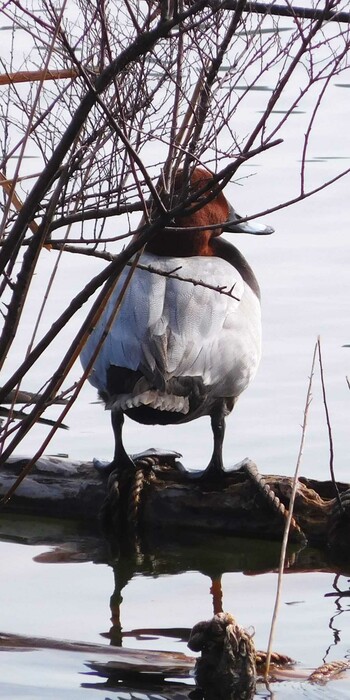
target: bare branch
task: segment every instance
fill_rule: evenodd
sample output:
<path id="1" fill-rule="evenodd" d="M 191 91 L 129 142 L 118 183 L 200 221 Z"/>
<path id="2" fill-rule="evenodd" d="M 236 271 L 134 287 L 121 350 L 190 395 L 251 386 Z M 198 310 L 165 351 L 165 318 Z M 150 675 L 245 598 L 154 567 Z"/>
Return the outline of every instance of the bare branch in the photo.
<path id="1" fill-rule="evenodd" d="M 293 18 L 297 17 L 302 19 L 321 20 L 331 21 L 350 24 L 350 12 L 340 12 L 330 7 L 326 11 L 316 8 L 310 8 L 299 6 L 294 6 L 277 5 L 270 3 L 245 2 L 244 12 L 250 12 L 259 14 Z M 224 5 L 225 9 L 236 10 L 239 2 L 232 0 L 225 0 Z M 334 2 L 329 5 L 337 6 L 338 2 Z"/>

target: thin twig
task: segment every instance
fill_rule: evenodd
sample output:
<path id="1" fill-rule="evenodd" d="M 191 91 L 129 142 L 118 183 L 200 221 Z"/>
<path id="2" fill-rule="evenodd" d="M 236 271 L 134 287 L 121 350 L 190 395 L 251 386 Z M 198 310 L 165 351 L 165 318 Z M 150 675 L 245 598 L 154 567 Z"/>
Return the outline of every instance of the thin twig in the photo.
<path id="1" fill-rule="evenodd" d="M 7 179 L 0 170 L 0 185 L 11 199 L 11 203 L 16 210 L 19 211 L 23 208 L 23 204 L 16 192 L 16 189 L 14 188 L 13 179 Z M 35 234 L 37 233 L 38 229 L 38 224 L 34 221 L 30 221 L 29 226 L 30 230 Z M 17 178 L 17 182 L 24 179 L 25 178 Z M 34 176 L 26 176 L 29 178 Z"/>
<path id="2" fill-rule="evenodd" d="M 329 449 L 330 455 L 329 462 L 330 472 L 336 499 L 341 512 L 344 512 L 344 507 L 342 503 L 338 487 L 336 482 L 334 470 L 334 452 L 332 432 L 326 393 L 323 365 L 321 350 L 321 344 L 320 337 L 318 337 L 317 344 L 319 362 L 323 401 L 325 411 L 326 419 L 329 441 Z"/>

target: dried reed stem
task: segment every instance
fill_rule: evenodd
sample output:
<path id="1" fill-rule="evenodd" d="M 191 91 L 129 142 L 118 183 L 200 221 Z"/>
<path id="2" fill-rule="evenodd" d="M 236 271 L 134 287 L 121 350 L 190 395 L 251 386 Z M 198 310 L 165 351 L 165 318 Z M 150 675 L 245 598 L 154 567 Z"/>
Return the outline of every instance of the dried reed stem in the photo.
<path id="1" fill-rule="evenodd" d="M 28 71 L 24 71 L 8 74 L 0 74 L 0 85 L 8 85 L 16 83 L 20 83 L 40 81 L 55 80 L 71 78 L 75 78 L 78 74 L 76 70 L 70 69 L 63 69 L 61 70 L 46 70 Z"/>
<path id="2" fill-rule="evenodd" d="M 285 527 L 281 549 L 276 596 L 271 625 L 267 652 L 265 678 L 268 678 L 272 649 L 273 639 L 277 618 L 280 600 L 286 552 L 290 527 L 292 521 L 295 498 L 298 485 L 298 476 L 305 440 L 307 421 L 309 408 L 312 398 L 311 392 L 318 344 L 316 341 L 314 349 L 305 406 L 304 411 L 302 427 L 302 432 L 298 456 L 293 481 L 293 483 L 289 506 L 289 512 Z"/>

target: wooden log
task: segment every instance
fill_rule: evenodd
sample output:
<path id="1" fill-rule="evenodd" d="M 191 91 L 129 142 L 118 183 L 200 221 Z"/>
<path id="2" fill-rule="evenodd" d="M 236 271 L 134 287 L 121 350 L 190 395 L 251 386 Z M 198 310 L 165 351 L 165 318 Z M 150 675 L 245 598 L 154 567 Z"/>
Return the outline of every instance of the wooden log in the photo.
<path id="1" fill-rule="evenodd" d="M 92 463 L 86 463 L 59 456 L 46 456 L 39 459 L 31 471 L 19 486 L 11 500 L 4 507 L 5 511 L 42 516 L 91 520 L 96 520 L 106 494 L 106 482 L 94 468 Z M 0 497 L 4 498 L 29 460 L 28 458 L 18 458 L 12 457 L 4 466 L 0 472 Z"/>
<path id="2" fill-rule="evenodd" d="M 282 504 L 282 510 L 288 507 L 293 480 L 287 476 L 265 475 L 258 483 L 251 478 L 255 465 L 249 460 L 244 460 L 219 483 L 213 487 L 197 480 L 191 481 L 180 471 L 168 465 L 157 465 L 146 473 L 136 515 L 143 529 L 162 528 L 189 528 L 193 530 L 272 539 L 281 539 L 285 524 L 285 516 L 278 507 L 278 503 Z M 94 468 L 92 463 L 85 463 L 58 456 L 47 456 L 40 459 L 4 508 L 12 512 L 96 521 L 107 494 L 107 479 Z M 344 512 L 339 513 L 331 482 L 320 482 L 300 477 L 294 512 L 298 525 L 291 534 L 291 540 L 300 540 L 299 526 L 312 545 L 327 545 L 330 535 L 341 540 L 343 531 L 346 543 L 349 533 L 349 494 L 350 484 L 338 483 L 338 487 L 344 502 Z M 11 458 L 0 473 L 0 497 L 4 497 L 18 476 L 28 460 Z M 262 483 L 267 494 L 262 490 Z"/>

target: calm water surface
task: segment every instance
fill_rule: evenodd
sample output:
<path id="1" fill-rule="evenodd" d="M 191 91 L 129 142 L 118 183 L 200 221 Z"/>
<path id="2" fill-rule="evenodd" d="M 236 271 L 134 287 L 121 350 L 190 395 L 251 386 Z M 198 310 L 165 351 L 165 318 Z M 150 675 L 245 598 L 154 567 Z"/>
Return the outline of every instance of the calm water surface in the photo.
<path id="1" fill-rule="evenodd" d="M 120 613 L 123 646 L 187 652 L 185 633 L 193 624 L 212 615 L 211 576 L 222 575 L 223 607 L 234 614 L 242 625 L 254 627 L 257 648 L 266 648 L 276 587 L 277 545 L 222 538 L 176 544 L 153 545 L 138 563 L 127 559 L 112 566 L 104 544 L 97 536 L 53 523 L 3 518 L 0 522 L 1 590 L 0 632 L 106 644 L 108 650 L 111 619 L 122 586 Z M 317 334 L 321 334 L 327 392 L 334 440 L 336 478 L 349 482 L 350 394 L 345 378 L 350 372 L 350 349 L 341 347 L 350 341 L 350 310 L 349 177 L 307 201 L 261 218 L 276 228 L 274 236 L 262 238 L 232 237 L 253 266 L 262 287 L 264 343 L 262 363 L 254 383 L 240 400 L 228 423 L 225 451 L 226 465 L 233 464 L 248 456 L 256 461 L 262 472 L 291 474 L 295 467 L 312 353 Z M 326 593 L 349 590 L 349 569 L 338 572 L 315 551 L 294 552 L 284 583 L 274 648 L 293 657 L 303 667 L 314 668 L 323 662 L 350 657 L 349 597 L 325 597 Z M 0 696 L 6 698 L 102 698 L 187 697 L 186 690 L 171 695 L 118 688 L 108 687 L 103 679 L 90 675 L 85 654 L 50 650 L 0 652 Z M 301 141 L 307 101 L 282 133 L 284 144 L 240 171 L 241 183 L 227 187 L 228 196 L 240 212 L 262 212 L 297 193 Z M 349 88 L 334 85 L 330 90 L 311 145 L 308 175 L 310 188 L 335 175 L 341 167 L 350 167 L 348 112 Z M 69 416 L 70 433 L 56 435 L 48 452 L 64 452 L 77 459 L 110 459 L 113 447 L 108 415 L 96 401 L 95 391 L 87 385 Z M 132 453 L 153 446 L 181 450 L 187 467 L 204 467 L 211 452 L 211 435 L 206 418 L 188 426 L 143 429 L 129 421 L 125 430 L 126 446 Z M 328 479 L 329 449 L 319 378 L 316 374 L 301 473 L 320 479 Z M 318 688 L 295 680 L 275 685 L 269 691 L 259 687 L 258 697 L 339 699 L 350 697 L 350 681 L 346 678 Z M 102 266 L 97 261 L 80 261 L 71 255 L 59 272 L 51 313 L 64 308 L 76 289 Z M 54 261 L 54 253 L 44 253 L 41 271 L 36 280 L 27 317 L 30 328 L 31 316 Z M 36 450 L 45 432 L 39 427 L 26 438 L 20 452 L 29 455 Z M 76 319 L 45 360 L 54 367 L 56 357 L 78 324 Z M 260 108 L 258 93 L 253 94 L 253 108 L 240 118 L 249 124 Z M 27 381 L 39 386 L 46 376 L 36 367 Z M 19 357 L 27 331 L 24 326 L 17 338 Z M 19 361 L 15 355 L 9 359 L 8 374 Z M 112 637 L 116 641 L 121 631 L 114 626 Z M 63 545 L 54 556 L 46 553 Z M 51 323 L 47 314 L 42 330 Z M 107 222 L 111 234 L 116 224 Z M 291 89 L 298 90 L 298 76 Z"/>
<path id="2" fill-rule="evenodd" d="M 257 649 L 266 648 L 277 576 L 275 572 L 279 554 L 279 544 L 221 537 L 197 538 L 186 536 L 181 541 L 174 537 L 165 542 L 149 540 L 137 556 L 122 556 L 112 564 L 105 543 L 95 535 L 73 525 L 44 520 L 39 523 L 31 518 L 0 519 L 2 568 L 0 576 L 1 596 L 1 631 L 20 635 L 105 644 L 107 653 L 110 644 L 133 648 L 189 652 L 186 643 L 190 629 L 198 620 L 211 618 L 214 602 L 210 590 L 212 580 L 221 577 L 223 608 L 232 612 L 243 626 L 254 629 Z M 329 562 L 317 550 L 296 551 L 289 552 L 274 649 L 289 655 L 297 661 L 299 670 L 314 668 L 322 663 L 349 657 L 350 624 L 348 598 L 341 596 L 340 591 L 347 591 L 350 570 L 335 575 Z M 0 650 L 1 683 L 1 697 L 22 698 L 58 698 L 63 691 L 70 698 L 91 697 L 94 692 L 100 697 L 133 698 L 184 698 L 189 696 L 185 685 L 180 695 L 174 695 L 174 687 L 154 694 L 158 688 L 122 686 L 91 674 L 88 663 L 100 658 L 88 653 L 39 648 L 31 651 Z M 328 689 L 312 686 L 298 679 L 272 685 L 273 696 L 262 686 L 258 688 L 258 696 L 282 698 L 297 697 L 337 698 L 348 697 L 350 679 L 345 677 L 326 685 Z"/>

